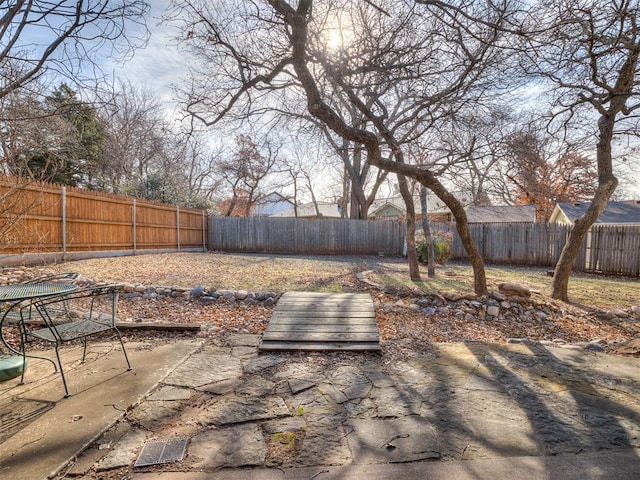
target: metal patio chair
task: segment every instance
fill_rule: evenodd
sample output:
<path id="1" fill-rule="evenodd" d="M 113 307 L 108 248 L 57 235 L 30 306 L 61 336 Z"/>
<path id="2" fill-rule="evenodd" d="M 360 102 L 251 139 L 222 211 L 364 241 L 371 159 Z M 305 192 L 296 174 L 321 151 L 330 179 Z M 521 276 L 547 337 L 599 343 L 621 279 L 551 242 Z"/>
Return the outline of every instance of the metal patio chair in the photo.
<path id="1" fill-rule="evenodd" d="M 122 338 L 116 324 L 117 305 L 119 294 L 124 285 L 117 285 L 97 285 L 81 289 L 67 295 L 59 297 L 47 298 L 34 302 L 32 308 L 36 310 L 44 325 L 37 328 L 24 329 L 26 340 L 36 339 L 53 343 L 55 348 L 57 364 L 61 375 L 65 391 L 65 398 L 70 395 L 58 347 L 64 343 L 79 340 L 83 343 L 83 353 L 82 362 L 86 357 L 88 338 L 103 332 L 112 331 L 118 337 L 127 365 L 127 371 L 132 370 Z"/>

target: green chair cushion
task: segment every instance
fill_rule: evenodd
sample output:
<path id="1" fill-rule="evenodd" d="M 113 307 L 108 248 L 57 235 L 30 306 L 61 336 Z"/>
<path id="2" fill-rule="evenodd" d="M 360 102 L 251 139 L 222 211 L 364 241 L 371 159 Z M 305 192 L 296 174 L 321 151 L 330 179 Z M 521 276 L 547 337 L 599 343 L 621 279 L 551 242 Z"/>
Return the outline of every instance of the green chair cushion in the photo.
<path id="1" fill-rule="evenodd" d="M 22 375 L 23 371 L 26 366 L 26 360 L 21 356 L 0 356 L 0 382 L 2 382 Z"/>

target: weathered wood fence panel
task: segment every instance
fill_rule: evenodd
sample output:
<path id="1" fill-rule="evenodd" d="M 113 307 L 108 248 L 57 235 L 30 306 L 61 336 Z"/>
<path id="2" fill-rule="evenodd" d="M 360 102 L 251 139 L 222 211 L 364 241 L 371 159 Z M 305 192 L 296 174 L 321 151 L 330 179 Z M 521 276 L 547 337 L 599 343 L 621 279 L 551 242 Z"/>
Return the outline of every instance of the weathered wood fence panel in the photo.
<path id="1" fill-rule="evenodd" d="M 540 266 L 555 266 L 571 231 L 571 226 L 559 224 L 499 224 L 473 224 L 469 226 L 472 237 L 486 263 Z M 584 238 L 573 267 L 577 271 L 602 273 L 616 275 L 640 276 L 640 226 L 595 226 Z M 435 231 L 453 232 L 452 251 L 454 259 L 466 259 L 467 255 L 453 225 L 435 225 Z"/>
<path id="2" fill-rule="evenodd" d="M 635 276 L 640 276 L 640 226 L 630 226 L 626 227 L 614 226 L 594 226 L 590 235 L 585 250 L 585 267 L 590 271 Z"/>
<path id="3" fill-rule="evenodd" d="M 566 240 L 570 228 L 563 224 L 539 224 L 473 224 L 469 225 L 470 232 L 485 262 L 490 263 L 503 263 L 546 266 L 555 265 Z M 453 242 L 452 249 L 455 258 L 467 257 L 456 231 Z M 455 227 L 448 228 L 455 232 Z"/>
<path id="4" fill-rule="evenodd" d="M 8 177 L 0 177 L 0 217 L 2 227 L 0 231 L 0 255 L 4 255 L 2 263 L 8 263 L 7 257 L 34 253 L 61 254 L 63 258 L 75 252 L 99 252 L 112 251 L 130 254 L 140 250 L 206 250 L 207 218 L 206 211 L 180 208 L 176 206 L 122 196 Z"/>
<path id="5" fill-rule="evenodd" d="M 330 219 L 260 218 L 209 217 L 209 246 L 211 250 L 247 252 L 302 254 L 370 254 L 401 255 L 404 246 L 405 224 L 397 220 L 378 220 L 374 221 L 362 220 Z"/>

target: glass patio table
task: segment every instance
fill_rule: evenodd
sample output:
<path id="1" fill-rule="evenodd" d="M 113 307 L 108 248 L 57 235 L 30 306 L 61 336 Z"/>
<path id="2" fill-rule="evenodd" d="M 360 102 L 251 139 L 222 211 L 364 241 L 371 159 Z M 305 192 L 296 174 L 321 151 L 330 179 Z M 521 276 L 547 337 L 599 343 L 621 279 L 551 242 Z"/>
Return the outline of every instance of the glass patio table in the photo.
<path id="1" fill-rule="evenodd" d="M 1 308 L 0 329 L 0 340 L 10 354 L 19 355 L 23 358 L 22 369 L 23 376 L 26 363 L 26 356 L 51 361 L 56 369 L 55 362 L 49 359 L 26 354 L 26 349 L 25 345 L 27 337 L 25 322 L 31 315 L 34 307 L 38 301 L 64 296 L 76 292 L 79 287 L 73 283 L 47 282 L 36 283 L 18 284 L 0 286 L 0 304 Z M 13 345 L 6 337 L 7 325 L 10 321 L 15 322 L 19 335 L 19 343 Z M 0 357 L 4 356 L 0 347 Z"/>

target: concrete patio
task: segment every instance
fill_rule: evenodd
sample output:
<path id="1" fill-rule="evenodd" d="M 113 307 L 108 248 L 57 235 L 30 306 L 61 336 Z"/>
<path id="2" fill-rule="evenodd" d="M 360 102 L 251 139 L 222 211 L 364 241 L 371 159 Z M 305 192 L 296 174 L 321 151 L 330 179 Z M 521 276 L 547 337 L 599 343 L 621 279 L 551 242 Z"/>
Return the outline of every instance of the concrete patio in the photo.
<path id="1" fill-rule="evenodd" d="M 51 365 L 33 361 L 24 386 L 16 386 L 16 379 L 0 385 L 4 434 L 7 409 L 25 420 L 2 438 L 0 449 L 0 476 L 4 479 L 44 478 L 55 471 L 82 478 L 120 478 L 125 474 L 136 480 L 271 479 L 300 478 L 338 479 L 363 478 L 528 478 L 635 479 L 640 468 L 640 359 L 568 349 L 527 345 L 440 344 L 438 355 L 411 353 L 393 363 L 383 354 L 328 353 L 322 354 L 258 353 L 259 335 L 234 335 L 222 342 L 177 342 L 164 345 L 127 344 L 135 371 L 125 372 L 121 353 L 110 343 L 96 349 L 89 362 L 77 366 L 68 375 L 73 396 L 65 400 L 59 375 L 51 375 Z M 133 465 L 146 441 L 180 437 L 189 438 L 185 456 L 181 461 L 134 469 Z M 21 414 L 14 407 L 31 402 L 32 410 Z"/>

